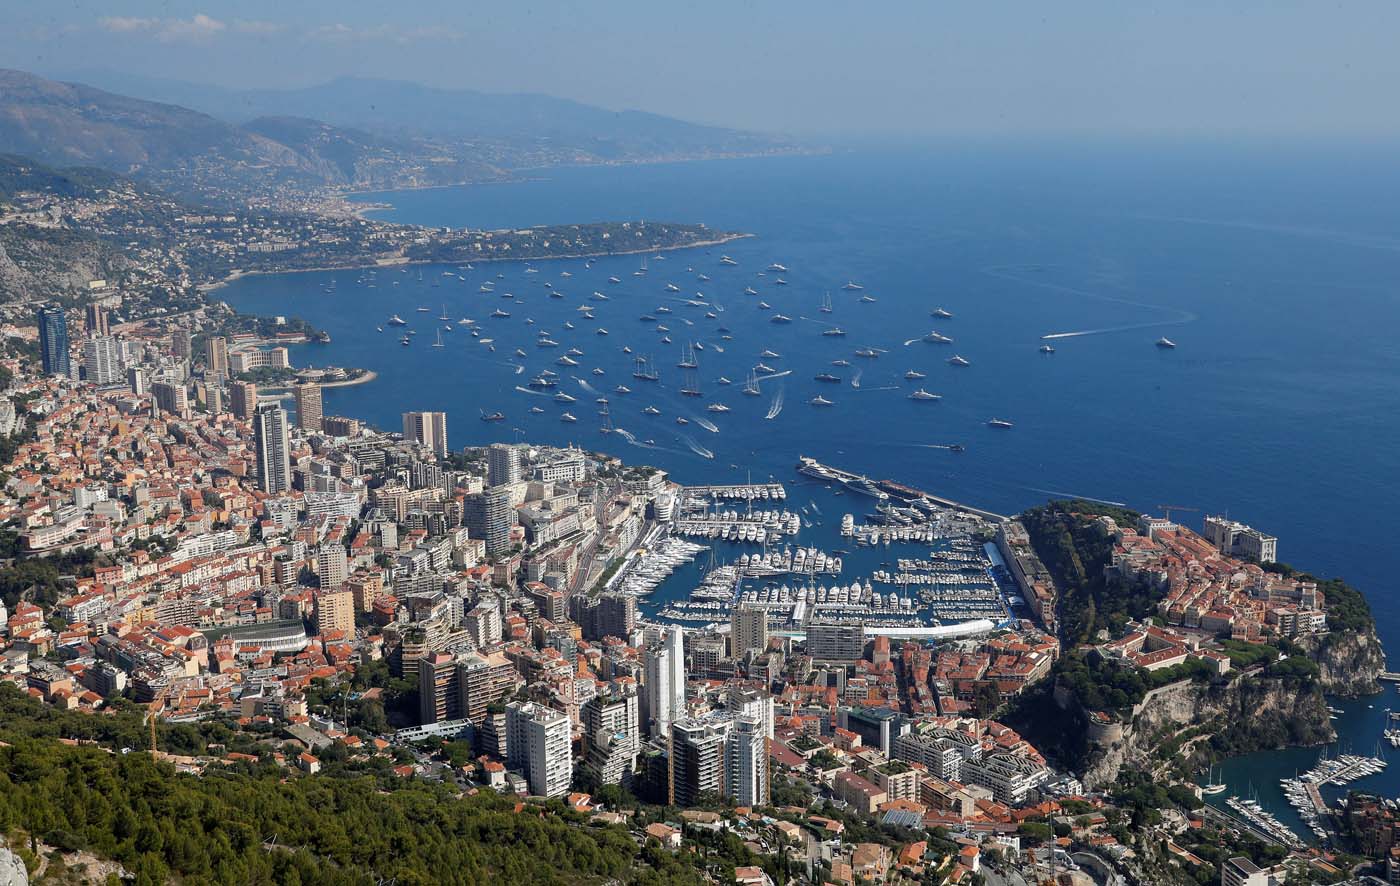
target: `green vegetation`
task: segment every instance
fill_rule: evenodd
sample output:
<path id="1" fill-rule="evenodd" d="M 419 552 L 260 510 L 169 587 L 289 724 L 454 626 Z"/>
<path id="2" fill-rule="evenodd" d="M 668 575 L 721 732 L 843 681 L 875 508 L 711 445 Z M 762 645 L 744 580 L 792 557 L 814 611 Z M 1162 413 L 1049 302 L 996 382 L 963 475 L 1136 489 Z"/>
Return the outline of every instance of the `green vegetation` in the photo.
<path id="1" fill-rule="evenodd" d="M 120 862 L 141 885 L 171 881 L 241 884 L 301 883 L 360 884 L 395 878 L 399 884 L 478 883 L 497 878 L 521 883 L 698 883 L 700 869 L 718 877 L 737 860 L 755 863 L 743 846 L 715 846 L 698 860 L 658 855 L 659 847 L 639 847 L 622 828 L 594 826 L 556 801 L 514 812 L 514 801 L 489 792 L 463 798 L 446 786 L 340 770 L 336 776 L 291 777 L 270 762 L 211 767 L 203 776 L 184 775 L 140 752 L 122 754 L 105 749 L 138 743 L 143 730 L 136 710 L 104 718 L 65 712 L 37 704 L 6 685 L 0 689 L 0 831 L 20 843 L 27 834 L 66 850 L 82 849 Z M 68 747 L 51 740 L 60 736 L 93 740 L 100 746 Z"/>
<path id="2" fill-rule="evenodd" d="M 1214 667 L 1194 657 L 1176 666 L 1148 671 L 1108 659 L 1093 650 L 1075 650 L 1060 659 L 1052 675 L 1086 711 L 1100 711 L 1111 715 L 1124 716 L 1152 690 L 1185 679 L 1203 683 L 1210 683 L 1215 676 Z"/>
<path id="3" fill-rule="evenodd" d="M 1059 585 L 1061 595 L 1058 604 L 1061 637 L 1068 645 L 1087 642 L 1103 629 L 1118 633 L 1129 619 L 1142 619 L 1154 611 L 1159 596 L 1151 589 L 1109 579 L 1103 570 L 1111 561 L 1113 540 L 1094 519 L 1100 516 L 1109 516 L 1125 528 L 1135 526 L 1139 515 L 1121 508 L 1080 500 L 1050 502 L 1020 515 L 1036 552 Z"/>
<path id="4" fill-rule="evenodd" d="M 22 598 L 47 608 L 72 590 L 65 582 L 65 576 L 87 577 L 92 575 L 95 556 L 93 550 L 81 550 L 59 556 L 42 557 L 26 555 L 22 549 L 18 533 L 11 528 L 0 529 L 0 556 L 13 560 L 0 570 L 0 599 L 11 611 Z"/>

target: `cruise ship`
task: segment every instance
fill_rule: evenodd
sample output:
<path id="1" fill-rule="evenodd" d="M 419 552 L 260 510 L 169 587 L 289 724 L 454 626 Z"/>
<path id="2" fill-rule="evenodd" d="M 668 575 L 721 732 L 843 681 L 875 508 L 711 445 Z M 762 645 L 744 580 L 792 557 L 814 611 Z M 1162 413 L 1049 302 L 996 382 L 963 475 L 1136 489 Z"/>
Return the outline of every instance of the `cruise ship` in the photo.
<path id="1" fill-rule="evenodd" d="M 960 355 L 954 355 L 953 357 L 949 358 L 948 363 L 954 366 L 964 367 L 970 365 L 970 361 Z"/>
<path id="2" fill-rule="evenodd" d="M 1013 427 L 1013 423 L 1009 421 L 997 418 L 992 418 L 986 423 L 990 427 L 1004 429 L 1008 429 Z"/>
<path id="3" fill-rule="evenodd" d="M 1176 343 L 1165 337 L 1160 337 L 1155 343 L 1157 347 L 1164 349 L 1172 349 L 1176 348 Z"/>
<path id="4" fill-rule="evenodd" d="M 923 401 L 935 401 L 941 399 L 940 395 L 931 393 L 922 388 L 920 388 L 908 395 L 909 399 Z"/>
<path id="5" fill-rule="evenodd" d="M 933 317 L 946 319 L 955 316 L 941 306 L 930 312 Z"/>

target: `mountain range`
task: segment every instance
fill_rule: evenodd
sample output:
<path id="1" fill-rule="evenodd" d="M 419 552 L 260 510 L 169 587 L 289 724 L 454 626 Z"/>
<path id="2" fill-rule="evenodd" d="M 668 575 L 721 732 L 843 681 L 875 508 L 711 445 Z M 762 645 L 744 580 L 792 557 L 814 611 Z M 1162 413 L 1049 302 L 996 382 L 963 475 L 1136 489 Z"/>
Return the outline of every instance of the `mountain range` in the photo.
<path id="1" fill-rule="evenodd" d="M 791 151 L 796 146 L 780 137 L 700 125 L 649 113 L 613 111 L 542 95 L 500 95 L 362 78 L 344 78 L 302 89 L 234 91 L 191 84 L 104 75 L 104 80 L 138 89 L 149 98 L 137 98 L 74 82 L 62 82 L 19 71 L 0 69 L 0 152 L 24 155 L 54 166 L 94 166 L 143 178 L 177 192 L 213 195 L 317 187 L 392 188 L 500 179 L 517 169 L 552 165 L 689 159 Z"/>

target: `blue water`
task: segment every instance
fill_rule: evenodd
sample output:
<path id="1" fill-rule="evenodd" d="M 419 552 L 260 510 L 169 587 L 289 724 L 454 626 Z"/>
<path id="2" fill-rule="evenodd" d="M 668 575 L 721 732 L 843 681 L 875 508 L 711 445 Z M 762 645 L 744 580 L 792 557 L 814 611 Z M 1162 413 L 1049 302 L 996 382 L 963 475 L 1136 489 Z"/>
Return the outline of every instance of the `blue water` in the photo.
<path id="1" fill-rule="evenodd" d="M 622 218 L 698 222 L 757 235 L 716 249 L 670 253 L 638 278 L 639 256 L 537 263 L 534 275 L 518 264 L 480 264 L 461 281 L 441 276 L 444 266 L 378 272 L 371 290 L 351 271 L 244 279 L 221 293 L 240 310 L 302 316 L 333 334 L 333 344 L 299 349 L 294 362 L 368 367 L 381 376 L 370 385 L 326 391 L 324 408 L 395 428 L 404 409 L 446 409 L 453 446 L 516 438 L 602 449 L 664 467 L 683 483 L 775 478 L 792 484 L 798 453 L 1009 514 L 1052 495 L 1082 495 L 1156 511 L 1164 504 L 1197 508 L 1177 515 L 1197 526 L 1201 513 L 1223 511 L 1279 536 L 1281 559 L 1315 572 L 1343 576 L 1366 591 L 1386 644 L 1400 641 L 1400 607 L 1390 589 L 1385 527 L 1400 489 L 1400 464 L 1391 451 L 1400 426 L 1400 298 L 1400 160 L 1380 149 L 1115 145 L 939 148 L 693 164 L 557 170 L 517 184 L 365 195 L 394 205 L 383 218 L 427 224 L 494 228 Z M 514 390 L 542 368 L 556 369 L 577 402 L 565 405 Z M 678 395 L 680 347 L 700 341 L 700 401 Z M 608 395 L 615 424 L 654 444 L 634 446 L 601 433 L 593 393 L 570 375 Z M 765 348 L 783 356 L 762 361 L 791 375 L 763 383 L 763 397 L 741 397 L 738 388 Z M 442 349 L 430 348 L 443 303 L 453 318 L 476 317 L 495 353 L 455 324 Z M 1380 730 L 1360 715 L 1339 722 L 1352 748 L 1368 753 Z M 661 384 L 634 380 L 623 345 L 656 358 Z M 809 484 L 799 500 L 816 499 L 832 525 L 854 505 Z M 391 326 L 375 331 L 392 312 L 407 318 L 419 334 L 406 349 Z M 1237 784 L 1271 782 L 1265 761 L 1245 762 Z M 678 299 L 698 291 L 723 309 L 714 320 Z M 904 343 L 933 329 L 954 337 L 952 345 Z M 1042 334 L 1091 332 L 1055 340 L 1054 355 L 1038 354 Z M 919 385 L 944 396 L 937 404 L 905 399 Z M 585 352 L 573 370 L 553 362 L 574 345 Z M 1400 788 L 1399 768 L 1372 781 L 1392 793 Z M 549 329 L 560 348 L 535 348 L 539 329 Z M 994 415 L 1016 423 L 1008 432 L 984 425 Z M 875 304 L 840 287 L 859 280 Z M 477 416 L 498 409 L 509 421 L 485 424 Z M 646 312 L 671 329 L 664 346 Z M 824 370 L 844 378 L 839 386 L 813 381 Z M 822 337 L 824 323 L 845 328 L 845 338 Z M 956 352 L 973 362 L 960 370 L 944 362 Z M 594 307 L 596 322 L 579 321 L 576 306 Z M 874 361 L 852 355 L 863 346 L 883 350 Z M 836 403 L 828 409 L 807 405 L 818 392 Z M 1152 346 L 1164 334 L 1180 345 L 1170 352 Z M 706 413 L 710 401 L 730 405 L 728 415 Z M 967 446 L 962 454 L 928 446 L 952 442 Z M 938 305 L 957 314 L 946 321 L 929 316 Z M 500 272 L 495 295 L 476 291 Z M 928 373 L 917 383 L 901 378 L 912 367 Z M 794 318 L 787 326 L 769 322 L 776 311 Z M 758 276 L 773 261 L 791 270 Z M 836 310 L 817 312 L 826 290 Z M 550 299 L 545 281 L 567 296 Z M 765 419 L 780 394 L 782 412 Z"/>

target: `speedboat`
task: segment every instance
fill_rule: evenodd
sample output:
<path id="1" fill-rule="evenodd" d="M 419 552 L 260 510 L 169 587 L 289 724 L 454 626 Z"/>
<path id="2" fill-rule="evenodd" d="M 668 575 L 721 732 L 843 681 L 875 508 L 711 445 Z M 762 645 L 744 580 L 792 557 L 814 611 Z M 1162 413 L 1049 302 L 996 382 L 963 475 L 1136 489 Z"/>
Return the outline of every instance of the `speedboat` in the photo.
<path id="1" fill-rule="evenodd" d="M 576 402 L 576 398 L 562 391 L 554 395 L 553 399 L 557 402 L 564 403 L 571 403 Z"/>
<path id="2" fill-rule="evenodd" d="M 877 300 L 872 296 L 868 295 L 861 295 L 860 301 L 864 303 L 873 303 Z"/>
<path id="3" fill-rule="evenodd" d="M 496 309 L 490 316 L 494 318 L 507 318 L 511 315 L 509 313 L 500 309 Z"/>

